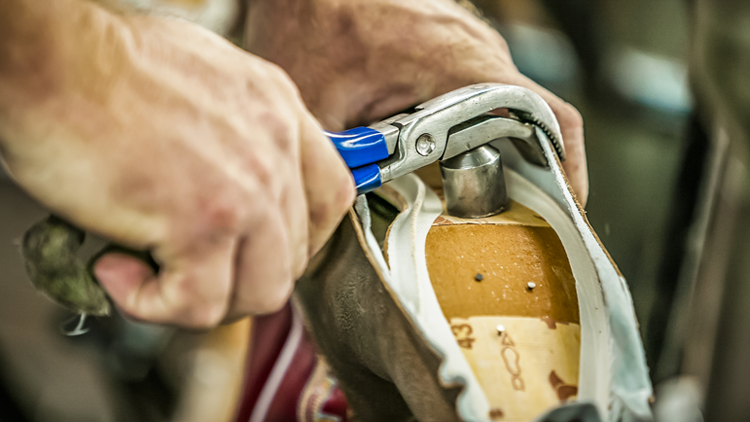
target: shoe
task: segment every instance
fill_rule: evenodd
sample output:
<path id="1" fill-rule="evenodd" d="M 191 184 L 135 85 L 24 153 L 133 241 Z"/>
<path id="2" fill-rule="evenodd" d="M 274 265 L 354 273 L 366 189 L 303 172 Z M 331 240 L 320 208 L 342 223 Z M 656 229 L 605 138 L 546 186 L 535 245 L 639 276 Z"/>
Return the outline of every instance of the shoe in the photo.
<path id="1" fill-rule="evenodd" d="M 625 280 L 592 229 L 566 181 L 557 158 L 546 143 L 543 148 L 550 166 L 544 168 L 528 163 L 509 141 L 498 141 L 492 144 L 501 152 L 510 204 L 504 213 L 484 219 L 462 219 L 447 215 L 435 168 L 398 178 L 372 194 L 360 196 L 349 216 L 298 283 L 295 296 L 306 317 L 309 328 L 348 401 L 356 421 L 419 421 L 652 420 L 649 404 L 652 390 L 631 298 Z"/>

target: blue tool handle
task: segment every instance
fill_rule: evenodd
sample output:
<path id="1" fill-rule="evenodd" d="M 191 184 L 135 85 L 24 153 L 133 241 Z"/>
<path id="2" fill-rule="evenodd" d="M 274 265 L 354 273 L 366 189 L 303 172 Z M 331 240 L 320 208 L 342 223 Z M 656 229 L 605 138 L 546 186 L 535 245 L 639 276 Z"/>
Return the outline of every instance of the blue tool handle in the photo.
<path id="1" fill-rule="evenodd" d="M 380 170 L 379 166 L 376 163 L 367 165 L 351 169 L 351 172 L 354 178 L 358 194 L 360 195 L 374 190 L 382 185 Z"/>
<path id="2" fill-rule="evenodd" d="M 331 140 L 350 169 L 356 168 L 382 160 L 389 156 L 387 146 L 384 135 L 377 130 L 366 127 L 358 127 L 341 132 L 329 132 L 325 131 L 325 133 Z"/>

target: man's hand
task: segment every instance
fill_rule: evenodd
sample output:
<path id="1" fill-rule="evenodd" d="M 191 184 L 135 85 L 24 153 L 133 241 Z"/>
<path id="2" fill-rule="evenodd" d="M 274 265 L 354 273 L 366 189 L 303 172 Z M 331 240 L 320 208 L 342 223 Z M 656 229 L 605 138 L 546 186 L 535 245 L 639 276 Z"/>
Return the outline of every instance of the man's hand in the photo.
<path id="1" fill-rule="evenodd" d="M 586 202 L 588 187 L 582 120 L 575 108 L 519 73 L 512 61 L 506 43 L 498 33 L 471 13 L 451 0 L 253 0 L 250 5 L 246 29 L 246 47 L 251 51 L 278 64 L 288 72 L 299 88 L 305 103 L 326 129 L 337 130 L 369 123 L 462 86 L 483 82 L 496 82 L 524 86 L 540 94 L 550 105 L 561 125 L 567 156 L 564 168 L 580 201 Z"/>
<path id="2" fill-rule="evenodd" d="M 38 200 L 76 225 L 133 248 L 150 250 L 162 269 L 156 276 L 139 260 L 115 253 L 100 258 L 94 272 L 120 308 L 137 319 L 197 327 L 212 326 L 224 320 L 276 310 L 285 303 L 309 259 L 326 241 L 351 203 L 355 193 L 350 173 L 314 118 L 306 110 L 293 83 L 280 68 L 248 54 L 206 30 L 179 20 L 151 17 L 114 15 L 91 3 L 75 0 L 38 1 L 3 0 L 0 36 L 0 56 L 10 58 L 0 64 L 0 145 L 5 163 L 14 179 Z"/>

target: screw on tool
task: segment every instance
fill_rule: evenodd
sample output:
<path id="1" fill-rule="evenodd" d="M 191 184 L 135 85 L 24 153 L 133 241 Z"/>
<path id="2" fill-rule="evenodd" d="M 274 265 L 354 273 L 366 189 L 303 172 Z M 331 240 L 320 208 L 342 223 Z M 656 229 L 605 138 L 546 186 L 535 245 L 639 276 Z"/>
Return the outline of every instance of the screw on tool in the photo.
<path id="1" fill-rule="evenodd" d="M 436 144 L 434 139 L 431 135 L 427 134 L 423 134 L 416 140 L 416 149 L 419 154 L 423 156 L 427 156 L 436 149 Z"/>
<path id="2" fill-rule="evenodd" d="M 477 273 L 474 278 L 477 282 L 481 282 L 484 278 L 484 277 L 481 273 Z"/>
<path id="3" fill-rule="evenodd" d="M 528 290 L 534 290 L 532 289 L 536 288 L 536 283 L 532 282 L 528 282 L 527 285 Z"/>

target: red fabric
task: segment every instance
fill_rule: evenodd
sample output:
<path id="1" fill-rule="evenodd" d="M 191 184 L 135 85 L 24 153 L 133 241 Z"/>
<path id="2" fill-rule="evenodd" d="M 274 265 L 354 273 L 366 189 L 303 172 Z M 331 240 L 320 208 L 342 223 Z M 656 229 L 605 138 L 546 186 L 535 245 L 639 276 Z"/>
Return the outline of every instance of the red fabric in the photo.
<path id="1" fill-rule="evenodd" d="M 321 409 L 324 414 L 339 416 L 342 422 L 347 422 L 347 417 L 348 405 L 343 392 L 336 386 L 331 393 L 331 395 L 323 404 Z"/>
<path id="2" fill-rule="evenodd" d="M 290 331 L 292 319 L 291 305 L 288 303 L 283 309 L 276 313 L 255 318 L 252 325 L 251 344 L 248 353 L 247 371 L 245 382 L 244 391 L 237 416 L 237 422 L 247 422 L 264 385 L 281 351 Z"/>
<path id="3" fill-rule="evenodd" d="M 314 369 L 317 362 L 317 355 L 308 333 L 304 332 L 303 337 L 298 347 L 292 362 L 287 370 L 268 411 L 265 422 L 288 422 L 297 420 L 297 410 L 300 397 Z"/>
<path id="4" fill-rule="evenodd" d="M 252 325 L 252 343 L 248 355 L 247 372 L 243 394 L 236 420 L 238 422 L 248 422 L 259 397 L 291 333 L 294 318 L 302 318 L 302 315 L 293 316 L 291 305 L 287 304 L 282 310 L 274 314 L 256 318 Z M 266 422 L 289 422 L 298 421 L 298 410 L 300 399 L 307 388 L 315 388 L 317 385 L 310 385 L 311 378 L 319 362 L 316 346 L 307 330 L 303 330 L 302 336 L 291 361 L 273 397 L 264 420 Z M 304 422 L 316 421 L 319 417 L 336 418 L 342 422 L 346 422 L 347 408 L 346 399 L 331 375 L 326 375 L 334 382 L 329 396 L 305 411 Z"/>

